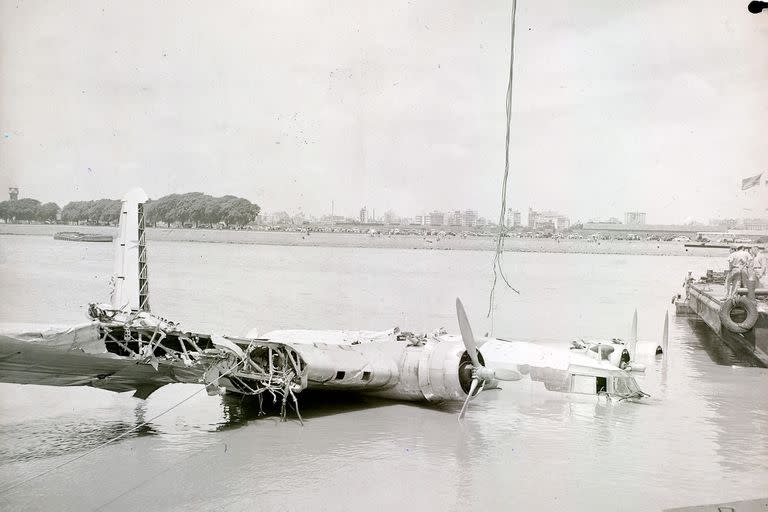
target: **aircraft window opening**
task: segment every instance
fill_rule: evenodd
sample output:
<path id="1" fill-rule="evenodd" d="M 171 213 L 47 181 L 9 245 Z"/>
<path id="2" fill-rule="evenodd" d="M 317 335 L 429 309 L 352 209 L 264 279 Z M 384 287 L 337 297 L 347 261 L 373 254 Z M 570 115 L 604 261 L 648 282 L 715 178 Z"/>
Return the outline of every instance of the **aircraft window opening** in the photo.
<path id="1" fill-rule="evenodd" d="M 596 391 L 595 389 L 596 394 L 600 394 L 602 392 L 606 392 L 607 394 L 607 378 L 605 377 L 597 377 L 596 380 Z"/>
<path id="2" fill-rule="evenodd" d="M 337 371 L 336 373 L 335 380 L 340 380 L 344 379 L 346 371 Z"/>
<path id="3" fill-rule="evenodd" d="M 362 380 L 365 381 L 369 381 L 371 378 L 371 372 L 369 371 L 364 371 L 363 373 Z"/>
<path id="4" fill-rule="evenodd" d="M 572 386 L 571 391 L 575 393 L 588 394 L 596 394 L 598 387 L 597 389 L 596 377 L 576 374 L 572 374 Z"/>

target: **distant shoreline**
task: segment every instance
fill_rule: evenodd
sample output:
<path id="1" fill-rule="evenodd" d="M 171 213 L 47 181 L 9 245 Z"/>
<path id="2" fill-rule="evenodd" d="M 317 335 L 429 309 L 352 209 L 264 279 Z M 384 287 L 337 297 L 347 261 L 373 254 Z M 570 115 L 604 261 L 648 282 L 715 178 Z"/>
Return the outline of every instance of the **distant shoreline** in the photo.
<path id="1" fill-rule="evenodd" d="M 148 241 L 243 244 L 318 247 L 381 248 L 423 250 L 460 250 L 495 251 L 495 237 L 482 237 L 398 235 L 382 235 L 372 236 L 364 234 L 342 233 L 307 233 L 236 230 L 157 228 L 147 228 Z M 505 252 L 565 253 L 672 256 L 699 256 L 722 257 L 728 252 L 724 249 L 708 248 L 686 248 L 682 242 L 608 240 L 599 241 L 507 238 L 505 242 Z M 41 236 L 53 237 L 55 233 L 63 231 L 76 231 L 92 234 L 99 233 L 117 235 L 117 227 L 81 226 L 45 224 L 0 224 L 0 235 Z M 56 243 L 79 243 L 83 242 L 56 241 Z"/>

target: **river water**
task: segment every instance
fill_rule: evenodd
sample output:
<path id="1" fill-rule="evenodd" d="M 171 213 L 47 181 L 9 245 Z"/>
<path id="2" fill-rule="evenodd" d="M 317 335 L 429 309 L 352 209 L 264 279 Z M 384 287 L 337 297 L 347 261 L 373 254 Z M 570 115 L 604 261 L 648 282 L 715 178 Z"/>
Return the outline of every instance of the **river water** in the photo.
<path id="1" fill-rule="evenodd" d="M 241 335 L 256 326 L 261 332 L 281 328 L 343 328 L 383 330 L 397 325 L 406 330 L 458 329 L 454 311 L 455 297 L 463 299 L 475 331 L 562 347 L 577 337 L 627 337 L 634 308 L 638 310 L 640 339 L 660 340 L 665 312 L 670 311 L 670 346 L 666 367 L 653 360 L 638 384 L 653 396 L 640 404 L 549 392 L 514 383 L 503 383 L 504 390 L 486 392 L 473 402 L 463 424 L 456 420 L 460 404 L 428 406 L 318 393 L 300 398 L 305 424 L 258 416 L 258 407 L 248 401 L 200 393 L 134 433 L 0 496 L 3 510 L 381 510 L 397 508 L 408 510 L 657 510 L 670 507 L 768 496 L 768 370 L 751 367 L 748 358 L 722 347 L 701 321 L 675 317 L 670 301 L 688 270 L 720 269 L 722 262 L 715 257 L 506 253 L 504 267 L 520 294 L 499 287 L 493 317 L 487 318 L 492 254 L 488 252 L 335 247 L 295 247 L 154 241 L 149 246 L 152 309 L 159 315 L 181 322 L 186 329 Z M 168 385 L 146 400 L 89 388 L 56 388 L 0 384 L 0 486 L 4 487 L 54 467 L 151 418 L 199 390 L 195 385 Z M 49 236 L 0 236 L 0 322 L 67 324 L 85 321 L 87 302 L 106 301 L 113 246 L 51 240 Z"/>

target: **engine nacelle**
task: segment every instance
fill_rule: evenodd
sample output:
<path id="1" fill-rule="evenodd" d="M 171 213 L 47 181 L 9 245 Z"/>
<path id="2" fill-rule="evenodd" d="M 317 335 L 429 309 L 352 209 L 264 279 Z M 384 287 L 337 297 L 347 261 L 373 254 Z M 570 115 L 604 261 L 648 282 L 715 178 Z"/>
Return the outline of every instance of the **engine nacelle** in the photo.
<path id="1" fill-rule="evenodd" d="M 453 341 L 440 341 L 431 339 L 422 345 L 405 347 L 398 364 L 399 378 L 396 384 L 388 388 L 374 393 L 378 396 L 405 400 L 437 402 L 451 400 L 461 401 L 465 399 L 470 389 L 472 378 L 472 363 L 463 344 Z M 482 363 L 482 357 L 479 353 L 478 356 Z"/>

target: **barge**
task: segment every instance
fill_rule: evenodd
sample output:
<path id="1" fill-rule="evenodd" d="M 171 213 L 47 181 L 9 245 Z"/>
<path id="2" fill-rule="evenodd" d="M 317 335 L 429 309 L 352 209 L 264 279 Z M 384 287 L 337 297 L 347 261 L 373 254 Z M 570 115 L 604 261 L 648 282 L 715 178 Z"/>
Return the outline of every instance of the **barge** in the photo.
<path id="1" fill-rule="evenodd" d="M 113 242 L 113 236 L 106 234 L 88 234 L 77 232 L 58 232 L 52 237 L 57 240 L 90 242 Z"/>
<path id="2" fill-rule="evenodd" d="M 747 282 L 748 288 L 737 288 L 735 297 L 727 298 L 725 286 L 718 280 L 704 277 L 696 281 L 689 274 L 685 284 L 685 295 L 679 294 L 673 298 L 677 316 L 696 316 L 705 322 L 716 335 L 728 346 L 735 351 L 748 353 L 753 356 L 755 364 L 762 367 L 768 367 L 768 288 L 755 288 L 754 281 Z"/>

